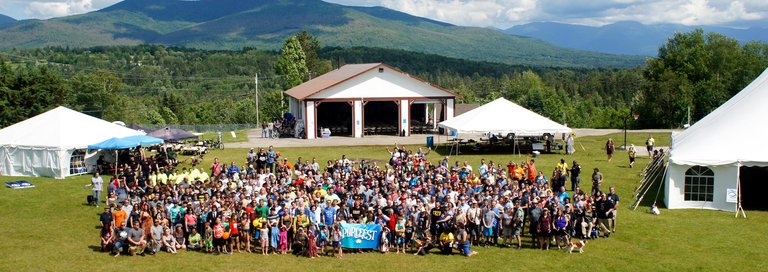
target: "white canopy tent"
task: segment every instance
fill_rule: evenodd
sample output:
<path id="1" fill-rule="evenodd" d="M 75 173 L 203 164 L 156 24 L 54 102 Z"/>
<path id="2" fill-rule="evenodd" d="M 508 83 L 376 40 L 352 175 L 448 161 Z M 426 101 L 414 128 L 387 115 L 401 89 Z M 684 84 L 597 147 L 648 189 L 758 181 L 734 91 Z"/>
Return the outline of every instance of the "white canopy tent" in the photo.
<path id="1" fill-rule="evenodd" d="M 145 135 L 145 133 L 118 125 L 61 106 L 0 130 L 0 174 L 7 176 L 42 176 L 58 178 L 63 178 L 71 175 L 70 169 L 72 156 L 76 150 L 85 150 L 88 145 L 98 143 L 113 137 L 124 137 L 138 135 Z M 83 163 L 85 165 L 86 156 L 83 156 Z"/>
<path id="2" fill-rule="evenodd" d="M 669 166 L 667 171 L 665 204 L 669 208 L 699 208 L 735 211 L 740 200 L 740 184 L 739 179 L 741 166 L 768 166 L 768 145 L 758 139 L 768 133 L 768 124 L 764 121 L 768 113 L 768 69 L 755 80 L 725 103 L 683 132 L 673 134 Z M 753 141 L 747 139 L 756 137 L 758 140 Z"/>
<path id="3" fill-rule="evenodd" d="M 572 130 L 566 126 L 562 125 L 512 102 L 503 98 L 498 99 L 448 120 L 439 123 L 440 127 L 459 133 L 489 133 L 505 135 L 511 133 L 517 136 L 540 136 L 548 133 L 553 135 L 557 133 L 570 133 Z"/>

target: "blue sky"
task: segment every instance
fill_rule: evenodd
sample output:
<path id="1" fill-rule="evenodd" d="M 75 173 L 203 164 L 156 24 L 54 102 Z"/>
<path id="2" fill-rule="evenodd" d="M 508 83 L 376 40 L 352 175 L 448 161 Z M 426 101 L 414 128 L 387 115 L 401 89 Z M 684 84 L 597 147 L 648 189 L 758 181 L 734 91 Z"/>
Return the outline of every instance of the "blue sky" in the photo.
<path id="1" fill-rule="evenodd" d="M 768 0 L 324 0 L 333 3 L 360 6 L 382 6 L 415 15 L 459 25 L 504 28 L 529 22 L 550 21 L 598 26 L 620 21 L 636 21 L 647 24 L 668 23 L 691 25 L 721 25 L 742 27 L 751 26 L 759 26 L 768 27 Z M 37 18 L 42 19 L 83 13 L 103 8 L 121 0 L 0 0 L 0 13 L 19 19 Z"/>

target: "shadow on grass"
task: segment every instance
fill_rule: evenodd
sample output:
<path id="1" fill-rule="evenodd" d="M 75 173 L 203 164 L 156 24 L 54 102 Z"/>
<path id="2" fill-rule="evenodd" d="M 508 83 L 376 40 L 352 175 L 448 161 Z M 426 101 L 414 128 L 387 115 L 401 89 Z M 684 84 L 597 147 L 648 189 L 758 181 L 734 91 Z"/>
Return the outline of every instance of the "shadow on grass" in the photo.
<path id="1" fill-rule="evenodd" d="M 93 245 L 89 245 L 88 248 L 95 252 L 102 252 L 102 248 L 99 246 Z"/>

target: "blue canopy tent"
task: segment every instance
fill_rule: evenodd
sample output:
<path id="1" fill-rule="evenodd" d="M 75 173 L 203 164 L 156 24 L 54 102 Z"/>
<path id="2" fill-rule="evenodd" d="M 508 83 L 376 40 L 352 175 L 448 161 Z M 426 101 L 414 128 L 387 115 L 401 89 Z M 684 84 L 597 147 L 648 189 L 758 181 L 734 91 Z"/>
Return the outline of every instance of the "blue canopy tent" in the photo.
<path id="1" fill-rule="evenodd" d="M 131 148 L 138 146 L 139 144 L 137 141 L 127 140 L 123 138 L 113 138 L 115 137 L 109 139 L 102 142 L 91 145 L 88 145 L 88 149 L 95 150 L 99 149 L 114 150 L 122 149 Z"/>
<path id="2" fill-rule="evenodd" d="M 162 144 L 164 143 L 164 140 L 162 139 L 150 136 L 142 135 L 136 135 L 134 136 L 130 136 L 122 138 L 121 139 L 125 140 L 138 142 L 138 144 L 142 146 L 146 146 Z"/>
<path id="3" fill-rule="evenodd" d="M 117 150 L 131 148 L 139 146 L 155 145 L 164 143 L 164 140 L 157 138 L 149 136 L 143 135 L 137 135 L 120 138 L 114 138 L 114 137 L 99 143 L 91 145 L 88 145 L 88 149 L 94 150 L 98 149 L 107 150 L 115 150 L 115 171 L 117 171 L 118 160 L 117 157 Z"/>

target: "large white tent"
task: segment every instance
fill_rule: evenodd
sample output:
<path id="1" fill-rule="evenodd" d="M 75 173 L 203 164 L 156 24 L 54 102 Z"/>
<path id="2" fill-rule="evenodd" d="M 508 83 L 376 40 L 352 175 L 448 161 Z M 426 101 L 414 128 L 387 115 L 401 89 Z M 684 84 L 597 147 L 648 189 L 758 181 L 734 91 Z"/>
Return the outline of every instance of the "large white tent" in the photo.
<path id="1" fill-rule="evenodd" d="M 734 211 L 739 197 L 739 178 L 741 166 L 768 166 L 768 146 L 761 140 L 763 136 L 768 134 L 768 123 L 764 120 L 768 113 L 768 69 L 755 80 L 728 101 L 684 131 L 672 135 L 672 140 L 669 167 L 667 171 L 665 204 L 669 208 L 701 208 Z"/>
<path id="2" fill-rule="evenodd" d="M 572 130 L 566 126 L 555 122 L 549 119 L 512 102 L 503 98 L 498 99 L 448 120 L 439 123 L 439 126 L 458 133 L 481 133 L 506 134 L 513 133 L 518 136 L 540 136 L 546 133 L 552 134 L 561 133 L 570 133 Z"/>
<path id="3" fill-rule="evenodd" d="M 122 137 L 138 135 L 144 135 L 145 133 L 121 126 L 61 106 L 0 130 L 0 174 L 7 176 L 41 176 L 61 178 L 71 175 L 70 170 L 72 154 L 77 150 L 84 150 L 88 145 L 98 143 L 113 137 Z"/>

